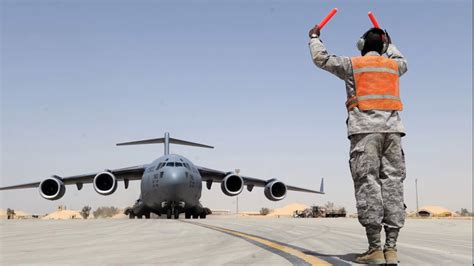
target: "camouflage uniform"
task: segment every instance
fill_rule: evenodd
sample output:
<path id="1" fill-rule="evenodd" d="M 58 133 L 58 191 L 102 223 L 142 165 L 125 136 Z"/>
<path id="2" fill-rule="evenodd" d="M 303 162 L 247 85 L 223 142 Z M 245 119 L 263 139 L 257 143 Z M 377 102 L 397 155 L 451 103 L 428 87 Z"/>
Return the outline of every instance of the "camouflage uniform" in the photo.
<path id="1" fill-rule="evenodd" d="M 351 143 L 350 156 L 350 168 L 354 183 L 359 222 L 365 227 L 370 247 L 380 247 L 380 232 L 383 225 L 387 236 L 385 248 L 395 248 L 399 230 L 404 224 L 405 215 L 403 199 L 403 181 L 405 177 L 405 166 L 404 155 L 401 145 L 401 137 L 405 135 L 405 130 L 398 112 L 377 110 L 360 111 L 357 107 L 349 111 L 347 120 L 348 134 Z M 352 66 L 350 57 L 330 55 L 319 38 L 312 38 L 309 44 L 313 62 L 319 67 L 335 75 L 345 81 L 347 97 L 355 96 L 355 85 Z M 397 62 L 400 77 L 407 71 L 407 63 L 403 56 L 394 45 L 390 44 L 387 51 L 387 56 Z M 381 55 L 374 51 L 366 53 L 366 56 Z"/>
<path id="2" fill-rule="evenodd" d="M 380 232 L 382 224 L 385 225 L 387 234 L 391 232 L 392 237 L 387 240 L 386 247 L 394 248 L 396 240 L 392 240 L 394 232 L 403 227 L 405 218 L 403 195 L 403 181 L 405 178 L 405 165 L 404 154 L 401 145 L 401 135 L 398 133 L 370 133 L 366 134 L 359 134 L 351 136 L 350 163 L 351 174 L 353 178 L 356 198 L 359 222 L 368 229 L 368 237 L 370 247 L 380 247 Z"/>

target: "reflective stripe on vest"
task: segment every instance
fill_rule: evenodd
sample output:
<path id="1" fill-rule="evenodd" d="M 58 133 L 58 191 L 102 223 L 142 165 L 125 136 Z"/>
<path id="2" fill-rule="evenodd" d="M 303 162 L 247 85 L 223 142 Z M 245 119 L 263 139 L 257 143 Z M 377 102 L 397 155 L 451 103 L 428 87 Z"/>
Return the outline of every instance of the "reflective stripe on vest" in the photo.
<path id="1" fill-rule="evenodd" d="M 403 108 L 399 95 L 399 87 L 398 66 L 395 61 L 381 56 L 364 56 L 362 57 L 355 57 L 351 58 L 354 76 L 355 86 L 355 95 L 349 98 L 346 103 L 348 111 L 352 110 L 355 106 L 362 110 L 402 110 Z"/>
<path id="2" fill-rule="evenodd" d="M 354 74 L 356 74 L 366 72 L 384 72 L 393 74 L 398 75 L 398 72 L 392 69 L 383 67 L 364 67 L 366 68 L 354 69 Z"/>

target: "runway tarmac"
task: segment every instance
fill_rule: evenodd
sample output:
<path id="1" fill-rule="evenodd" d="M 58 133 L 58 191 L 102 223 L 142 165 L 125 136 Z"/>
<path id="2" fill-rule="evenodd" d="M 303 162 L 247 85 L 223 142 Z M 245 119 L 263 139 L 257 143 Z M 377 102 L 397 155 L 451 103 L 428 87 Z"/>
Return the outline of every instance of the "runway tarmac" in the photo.
<path id="1" fill-rule="evenodd" d="M 324 219 L 299 219 L 283 218 L 277 219 L 257 218 L 211 217 L 205 220 L 166 220 L 162 219 L 138 220 L 76 220 L 56 221 L 34 220 L 5 220 L 0 222 L 0 265 L 25 263 L 88 264 L 100 264 L 104 263 L 121 264 L 139 263 L 152 264 L 218 265 L 227 264 L 280 265 L 293 265 L 323 264 L 346 265 L 353 264 L 354 254 L 365 251 L 367 246 L 363 230 L 356 219 L 346 218 Z M 402 265 L 473 265 L 472 220 L 417 220 L 409 219 L 399 238 L 399 258 Z"/>

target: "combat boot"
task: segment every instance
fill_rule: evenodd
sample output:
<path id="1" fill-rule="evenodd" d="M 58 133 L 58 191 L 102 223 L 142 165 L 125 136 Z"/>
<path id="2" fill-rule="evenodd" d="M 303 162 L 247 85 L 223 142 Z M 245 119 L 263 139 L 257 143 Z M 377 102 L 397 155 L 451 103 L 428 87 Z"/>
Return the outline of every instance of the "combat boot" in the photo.
<path id="1" fill-rule="evenodd" d="M 364 253 L 361 254 L 356 257 L 355 262 L 363 264 L 384 264 L 386 263 L 385 259 L 384 254 L 381 248 L 369 248 L 369 250 Z"/>
<path id="2" fill-rule="evenodd" d="M 385 261 L 386 259 L 386 264 L 398 264 L 397 251 L 398 250 L 394 249 L 390 248 L 391 249 L 385 249 L 383 253 L 384 253 Z"/>
<path id="3" fill-rule="evenodd" d="M 384 247 L 384 255 L 387 262 L 385 263 L 390 264 L 398 264 L 398 262 L 396 244 L 399 232 L 399 228 L 391 228 L 386 226 L 385 229 L 386 237 L 386 241 Z"/>

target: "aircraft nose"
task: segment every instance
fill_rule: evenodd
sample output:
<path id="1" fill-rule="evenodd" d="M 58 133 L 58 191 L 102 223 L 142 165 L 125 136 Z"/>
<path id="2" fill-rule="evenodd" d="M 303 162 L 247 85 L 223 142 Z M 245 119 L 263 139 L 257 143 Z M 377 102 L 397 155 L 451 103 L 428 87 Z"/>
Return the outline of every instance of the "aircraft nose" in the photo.
<path id="1" fill-rule="evenodd" d="M 178 168 L 171 168 L 166 170 L 164 173 L 164 184 L 168 189 L 173 190 L 179 190 L 185 183 L 185 170 Z"/>

